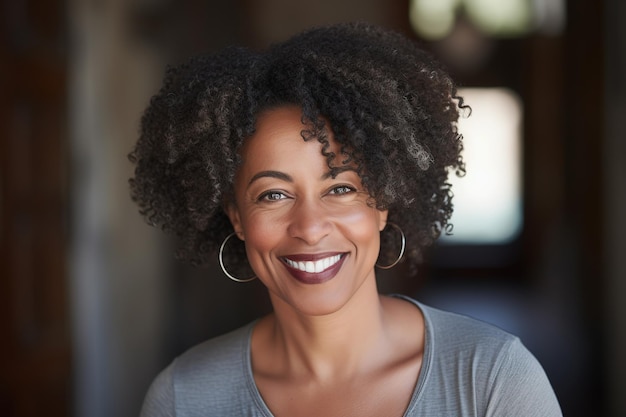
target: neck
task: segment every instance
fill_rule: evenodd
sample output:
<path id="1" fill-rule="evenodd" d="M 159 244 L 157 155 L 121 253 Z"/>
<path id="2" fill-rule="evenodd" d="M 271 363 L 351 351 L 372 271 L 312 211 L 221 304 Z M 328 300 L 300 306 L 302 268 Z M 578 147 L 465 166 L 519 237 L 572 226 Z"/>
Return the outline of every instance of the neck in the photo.
<path id="1" fill-rule="evenodd" d="M 370 279 L 364 283 L 349 301 L 339 309 L 329 314 L 319 315 L 307 315 L 294 313 L 294 309 L 279 299 L 272 299 L 275 313 L 271 321 L 270 342 L 283 359 L 281 361 L 286 370 L 321 380 L 335 379 L 339 377 L 350 377 L 361 371 L 362 364 L 375 365 L 384 355 L 380 353 L 391 347 L 384 345 L 388 340 L 385 329 L 385 311 L 376 287 L 375 279 Z"/>

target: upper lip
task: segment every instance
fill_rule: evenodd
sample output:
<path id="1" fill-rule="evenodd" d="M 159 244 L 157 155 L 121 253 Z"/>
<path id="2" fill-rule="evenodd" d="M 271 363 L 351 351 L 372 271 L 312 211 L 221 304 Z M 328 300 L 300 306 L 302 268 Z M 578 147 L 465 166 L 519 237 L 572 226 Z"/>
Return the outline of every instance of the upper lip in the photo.
<path id="1" fill-rule="evenodd" d="M 325 253 L 305 254 L 295 254 L 283 256 L 282 257 L 293 261 L 298 262 L 314 261 L 338 255 L 342 255 L 346 252 L 323 252 Z"/>

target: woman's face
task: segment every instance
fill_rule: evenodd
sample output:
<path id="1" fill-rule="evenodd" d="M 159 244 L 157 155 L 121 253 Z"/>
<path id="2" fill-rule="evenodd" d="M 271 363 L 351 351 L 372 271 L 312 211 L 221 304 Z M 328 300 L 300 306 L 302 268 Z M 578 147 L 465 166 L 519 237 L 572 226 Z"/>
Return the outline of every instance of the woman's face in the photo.
<path id="1" fill-rule="evenodd" d="M 244 240 L 249 261 L 256 274 L 269 290 L 274 304 L 283 303 L 304 314 L 313 315 L 328 314 L 338 310 L 350 300 L 369 279 L 375 288 L 374 266 L 379 252 L 379 234 L 385 225 L 387 213 L 373 207 L 357 173 L 349 168 L 332 178 L 325 158 L 321 153 L 321 144 L 316 140 L 305 142 L 300 132 L 307 127 L 301 122 L 301 111 L 298 107 L 284 106 L 264 112 L 258 116 L 255 133 L 245 143 L 241 151 L 243 162 L 235 179 L 235 203 L 228 206 L 227 211 L 235 230 L 240 238 Z M 329 131 L 330 150 L 340 155 L 338 146 Z M 340 166 L 341 155 L 334 164 Z"/>

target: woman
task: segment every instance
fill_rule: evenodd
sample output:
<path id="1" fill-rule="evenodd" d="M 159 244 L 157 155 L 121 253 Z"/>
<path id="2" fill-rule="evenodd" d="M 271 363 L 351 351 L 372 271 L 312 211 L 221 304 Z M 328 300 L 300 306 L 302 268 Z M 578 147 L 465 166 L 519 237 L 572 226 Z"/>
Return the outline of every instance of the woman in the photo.
<path id="1" fill-rule="evenodd" d="M 141 136 L 130 158 L 136 163 L 135 177 L 131 181 L 132 195 L 149 221 L 182 237 L 179 255 L 197 264 L 217 255 L 225 274 L 238 282 L 258 278 L 268 289 L 274 313 L 233 332 L 190 349 L 156 378 L 143 405 L 142 416 L 561 416 L 555 395 L 540 365 L 514 336 L 475 320 L 430 308 L 406 297 L 378 294 L 374 268 L 392 266 L 404 256 L 415 266 L 423 248 L 432 243 L 447 226 L 452 209 L 447 172 L 462 171 L 461 142 L 455 123 L 464 107 L 452 81 L 431 58 L 402 36 L 365 24 L 344 24 L 310 30 L 260 54 L 233 48 L 213 56 L 197 58 L 168 72 L 162 90 L 153 98 L 143 118 Z"/>

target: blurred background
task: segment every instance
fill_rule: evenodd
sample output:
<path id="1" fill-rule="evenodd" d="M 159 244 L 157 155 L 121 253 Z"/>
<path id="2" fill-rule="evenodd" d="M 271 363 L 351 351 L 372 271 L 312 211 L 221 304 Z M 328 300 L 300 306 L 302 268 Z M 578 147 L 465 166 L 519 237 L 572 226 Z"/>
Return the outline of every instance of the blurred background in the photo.
<path id="1" fill-rule="evenodd" d="M 196 270 L 173 260 L 173 242 L 145 224 L 129 198 L 127 181 L 133 169 L 127 158 L 137 136 L 140 115 L 161 82 L 165 66 L 233 44 L 262 48 L 315 24 L 363 20 L 401 31 L 440 58 L 458 82 L 474 114 L 460 124 L 466 140 L 467 177 L 458 181 L 454 236 L 445 238 L 431 254 L 431 261 L 413 277 L 401 266 L 378 276 L 382 292 L 403 292 L 435 306 L 471 315 L 516 333 L 544 365 L 567 416 L 626 416 L 626 407 L 626 199 L 626 148 L 622 124 L 626 114 L 626 2 L 619 0 L 213 0 L 4 0 L 0 12 L 0 341 L 0 416 L 130 417 L 138 415 L 145 392 L 158 371 L 191 345 L 245 323 L 270 309 L 261 284 L 235 284 L 223 276 L 215 264 Z"/>

